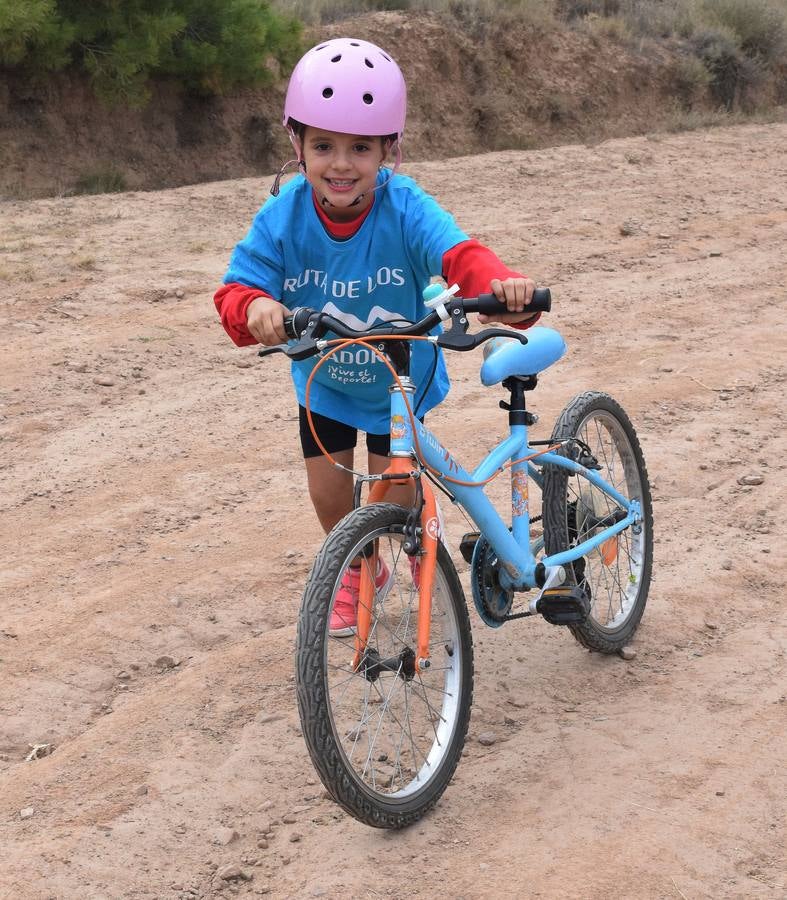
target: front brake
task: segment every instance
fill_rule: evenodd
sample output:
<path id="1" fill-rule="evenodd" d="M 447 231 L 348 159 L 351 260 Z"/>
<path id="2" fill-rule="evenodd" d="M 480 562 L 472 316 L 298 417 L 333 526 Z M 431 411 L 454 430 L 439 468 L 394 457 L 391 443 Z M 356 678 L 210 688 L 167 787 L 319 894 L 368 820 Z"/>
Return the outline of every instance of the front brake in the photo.
<path id="1" fill-rule="evenodd" d="M 270 346 L 258 351 L 257 355 L 260 357 L 264 357 L 272 354 L 278 352 L 287 353 L 288 348 L 288 344 L 279 344 L 277 345 Z"/>
<path id="2" fill-rule="evenodd" d="M 454 322 L 450 330 L 438 336 L 437 343 L 441 348 L 463 351 L 473 350 L 486 341 L 496 337 L 514 338 L 524 344 L 528 342 L 526 336 L 511 329 L 493 328 L 484 330 L 475 334 L 466 334 L 466 324 L 464 328 L 458 322 Z"/>

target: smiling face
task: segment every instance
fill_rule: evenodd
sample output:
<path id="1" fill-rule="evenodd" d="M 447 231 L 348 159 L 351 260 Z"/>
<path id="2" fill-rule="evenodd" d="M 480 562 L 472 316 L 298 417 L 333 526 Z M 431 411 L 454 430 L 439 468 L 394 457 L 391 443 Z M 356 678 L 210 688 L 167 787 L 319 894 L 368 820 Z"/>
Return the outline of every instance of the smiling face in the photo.
<path id="1" fill-rule="evenodd" d="M 378 170 L 385 157 L 383 139 L 379 137 L 367 137 L 328 131 L 307 126 L 304 131 L 302 141 L 302 152 L 306 167 L 306 176 L 320 199 L 326 198 L 331 205 L 322 204 L 327 216 L 336 221 L 343 221 L 355 218 L 371 204 Z M 357 205 L 351 205 L 359 195 L 364 195 Z"/>

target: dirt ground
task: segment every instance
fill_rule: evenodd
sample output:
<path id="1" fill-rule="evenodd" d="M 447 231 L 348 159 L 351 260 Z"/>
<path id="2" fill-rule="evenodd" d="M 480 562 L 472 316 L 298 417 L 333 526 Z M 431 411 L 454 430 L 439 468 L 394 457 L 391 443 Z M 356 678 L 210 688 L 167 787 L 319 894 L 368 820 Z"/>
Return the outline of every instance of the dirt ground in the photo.
<path id="1" fill-rule="evenodd" d="M 629 661 L 587 653 L 565 631 L 533 618 L 490 632 L 471 611 L 476 649 L 475 703 L 466 753 L 437 810 L 408 832 L 384 833 L 363 827 L 324 798 L 300 735 L 293 681 L 293 649 L 300 594 L 321 535 L 305 500 L 291 387 L 283 358 L 258 361 L 252 349 L 235 350 L 219 325 L 211 300 L 233 246 L 267 192 L 270 178 L 211 183 L 159 192 L 5 203 L 0 208 L 0 425 L 1 593 L 0 614 L 0 898 L 352 897 L 749 898 L 785 897 L 785 884 L 785 646 L 784 439 L 787 125 L 750 126 L 526 152 L 503 152 L 406 167 L 475 235 L 554 290 L 552 324 L 569 341 L 569 355 L 544 375 L 530 405 L 542 418 L 535 437 L 545 437 L 570 396 L 590 387 L 607 390 L 629 410 L 641 437 L 655 492 L 655 568 L 650 600 Z M 430 424 L 459 457 L 473 464 L 506 425 L 499 392 L 478 382 L 479 353 L 450 357 L 453 391 Z M 447 510 L 454 549 L 465 525 L 457 509 Z M 472 414 L 474 429 L 462 430 L 458 410 Z M 477 742 L 482 732 L 495 733 L 491 747 Z"/>

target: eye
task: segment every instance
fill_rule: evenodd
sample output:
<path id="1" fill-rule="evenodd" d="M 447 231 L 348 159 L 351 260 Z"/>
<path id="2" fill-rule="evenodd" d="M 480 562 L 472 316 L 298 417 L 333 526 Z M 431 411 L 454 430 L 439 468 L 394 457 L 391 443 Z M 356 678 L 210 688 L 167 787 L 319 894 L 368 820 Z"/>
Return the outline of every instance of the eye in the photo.
<path id="1" fill-rule="evenodd" d="M 363 153 L 367 152 L 371 149 L 369 144 L 365 143 L 358 143 L 353 146 L 354 152 Z"/>
<path id="2" fill-rule="evenodd" d="M 326 152 L 330 150 L 330 144 L 326 142 L 320 142 L 314 145 L 314 150 L 317 152 Z"/>

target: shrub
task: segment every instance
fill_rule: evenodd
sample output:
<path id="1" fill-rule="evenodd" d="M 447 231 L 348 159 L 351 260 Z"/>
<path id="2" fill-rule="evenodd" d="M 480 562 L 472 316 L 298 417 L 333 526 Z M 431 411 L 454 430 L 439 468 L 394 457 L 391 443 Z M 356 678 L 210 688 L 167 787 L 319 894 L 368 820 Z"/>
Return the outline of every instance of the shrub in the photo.
<path id="1" fill-rule="evenodd" d="M 409 9 L 414 7 L 419 8 L 424 4 L 407 0 L 273 0 L 273 6 L 281 11 L 293 16 L 301 21 L 311 24 L 329 23 L 349 18 L 356 15 L 374 11 L 385 11 Z"/>
<path id="2" fill-rule="evenodd" d="M 113 167 L 109 166 L 87 172 L 78 178 L 73 189 L 73 194 L 95 194 L 121 192 L 127 190 L 127 183 L 124 174 Z"/>
<path id="3" fill-rule="evenodd" d="M 68 49 L 74 38 L 73 24 L 63 22 L 56 8 L 55 0 L 0 0 L 0 65 L 17 66 L 31 56 L 36 56 L 40 69 L 60 69 L 70 60 Z"/>
<path id="4" fill-rule="evenodd" d="M 781 9 L 766 0 L 706 0 L 705 6 L 708 17 L 736 35 L 741 49 L 746 56 L 768 66 L 783 60 L 787 47 L 787 20 L 783 3 Z"/>
<path id="5" fill-rule="evenodd" d="M 593 15 L 605 16 L 617 16 L 621 10 L 622 0 L 556 0 L 556 14 L 569 21 Z"/>
<path id="6" fill-rule="evenodd" d="M 194 92 L 220 93 L 238 84 L 259 84 L 273 80 L 272 61 L 288 67 L 300 53 L 301 24 L 292 18 L 272 11 L 268 0 L 171 0 L 165 5 L 156 0 L 35 0 L 0 0 L 0 62 L 8 66 L 25 66 L 30 72 L 63 67 L 70 63 L 90 74 L 97 94 L 108 101 L 142 106 L 148 97 L 150 79 L 154 76 L 172 77 Z"/>
<path id="7" fill-rule="evenodd" d="M 594 36 L 616 41 L 622 43 L 631 39 L 632 33 L 627 20 L 623 17 L 619 16 L 601 17 L 591 16 L 586 20 L 585 27 L 590 34 Z"/>
<path id="8" fill-rule="evenodd" d="M 709 28 L 696 32 L 692 42 L 698 56 L 710 74 L 710 89 L 717 102 L 723 105 L 727 111 L 731 111 L 737 103 L 745 102 L 746 92 L 756 81 L 760 72 L 756 64 L 743 53 L 733 32 L 723 28 Z"/>
<path id="9" fill-rule="evenodd" d="M 697 99 L 710 85 L 712 78 L 710 71 L 696 55 L 687 55 L 680 58 L 676 64 L 673 75 L 674 92 L 684 109 L 691 109 Z"/>

